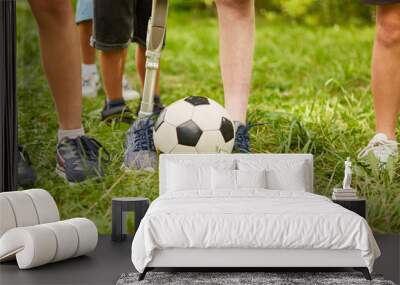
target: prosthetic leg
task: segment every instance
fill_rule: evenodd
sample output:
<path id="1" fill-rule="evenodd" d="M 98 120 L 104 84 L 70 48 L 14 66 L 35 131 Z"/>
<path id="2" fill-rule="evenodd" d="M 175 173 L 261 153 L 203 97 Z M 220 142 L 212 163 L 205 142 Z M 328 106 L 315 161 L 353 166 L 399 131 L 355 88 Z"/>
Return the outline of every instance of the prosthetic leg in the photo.
<path id="1" fill-rule="evenodd" d="M 139 118 L 150 116 L 153 112 L 153 106 L 154 92 L 157 76 L 157 72 L 159 68 L 159 63 L 165 36 L 168 7 L 168 0 L 153 0 L 152 9 L 152 14 L 148 26 L 146 48 L 146 70 L 143 94 L 139 114 Z"/>
<path id="2" fill-rule="evenodd" d="M 165 36 L 168 7 L 168 0 L 153 0 L 152 5 L 152 12 L 148 26 L 146 48 L 146 70 L 143 94 L 138 119 L 131 127 L 128 131 L 126 137 L 126 148 L 123 168 L 131 170 L 154 170 L 156 166 L 156 154 L 153 139 L 153 128 L 154 122 L 152 118 L 154 101 L 154 91 L 157 78 L 157 71 L 159 67 L 160 58 Z"/>

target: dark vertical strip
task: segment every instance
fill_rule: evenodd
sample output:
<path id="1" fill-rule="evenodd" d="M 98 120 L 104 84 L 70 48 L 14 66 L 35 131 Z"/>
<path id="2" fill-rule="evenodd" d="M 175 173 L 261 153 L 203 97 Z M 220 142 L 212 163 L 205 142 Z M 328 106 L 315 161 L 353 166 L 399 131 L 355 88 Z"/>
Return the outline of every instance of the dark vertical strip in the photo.
<path id="1" fill-rule="evenodd" d="M 16 180 L 17 140 L 17 119 L 16 96 L 16 7 L 15 0 L 0 0 L 0 192 L 7 191 L 16 191 Z"/>

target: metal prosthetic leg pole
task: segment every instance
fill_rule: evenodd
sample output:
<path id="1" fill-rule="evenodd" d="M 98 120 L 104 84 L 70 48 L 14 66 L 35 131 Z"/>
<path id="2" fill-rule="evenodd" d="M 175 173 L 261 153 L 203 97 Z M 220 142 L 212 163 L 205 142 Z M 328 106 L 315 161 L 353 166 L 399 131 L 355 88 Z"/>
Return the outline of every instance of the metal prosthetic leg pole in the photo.
<path id="1" fill-rule="evenodd" d="M 151 17 L 149 22 L 147 34 L 146 51 L 146 69 L 144 87 L 142 99 L 139 114 L 139 118 L 148 117 L 153 113 L 154 96 L 154 92 L 157 79 L 157 72 L 159 68 L 159 63 L 165 36 L 168 7 L 168 0 L 153 0 Z"/>
<path id="2" fill-rule="evenodd" d="M 126 136 L 126 147 L 124 161 L 124 165 L 125 169 L 134 170 L 148 170 L 152 171 L 155 170 L 157 158 L 153 140 L 153 128 L 154 122 L 152 117 L 153 113 L 154 97 L 154 92 L 157 79 L 157 72 L 159 68 L 159 63 L 165 36 L 168 7 L 168 0 L 153 0 L 152 5 L 152 12 L 148 26 L 146 48 L 146 69 L 144 87 L 139 114 L 139 118 L 133 123 Z"/>

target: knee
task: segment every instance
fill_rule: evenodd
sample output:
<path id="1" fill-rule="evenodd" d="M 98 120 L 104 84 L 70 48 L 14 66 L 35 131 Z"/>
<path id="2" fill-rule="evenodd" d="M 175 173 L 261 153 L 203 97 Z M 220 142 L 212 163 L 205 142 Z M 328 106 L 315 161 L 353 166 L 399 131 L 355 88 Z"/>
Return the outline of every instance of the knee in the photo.
<path id="1" fill-rule="evenodd" d="M 231 11 L 230 12 L 235 14 L 235 17 L 247 18 L 251 16 L 252 14 L 252 10 L 254 6 L 254 1 L 252 0 L 215 0 L 217 8 L 221 12 L 227 10 Z"/>
<path id="2" fill-rule="evenodd" d="M 42 27 L 49 27 L 53 25 L 64 25 L 70 21 L 73 21 L 73 12 L 71 4 L 69 0 L 39 0 L 35 2 L 35 10 L 38 12 L 34 14 L 36 14 L 39 26 Z"/>
<path id="3" fill-rule="evenodd" d="M 388 48 L 400 46 L 400 16 L 396 14 L 386 14 L 380 15 L 378 13 L 377 22 L 377 32 L 376 39 L 378 43 Z"/>

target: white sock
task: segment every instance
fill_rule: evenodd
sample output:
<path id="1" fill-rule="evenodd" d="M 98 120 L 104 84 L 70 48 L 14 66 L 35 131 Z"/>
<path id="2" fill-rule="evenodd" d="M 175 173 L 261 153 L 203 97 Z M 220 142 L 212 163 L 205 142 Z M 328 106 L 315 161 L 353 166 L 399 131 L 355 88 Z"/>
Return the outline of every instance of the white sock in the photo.
<path id="1" fill-rule="evenodd" d="M 88 77 L 93 74 L 96 74 L 97 72 L 97 68 L 96 64 L 82 64 L 82 73 L 83 77 Z"/>
<path id="2" fill-rule="evenodd" d="M 74 129 L 66 130 L 58 129 L 58 141 L 60 141 L 64 138 L 66 137 L 71 138 L 76 138 L 85 134 L 84 131 L 83 127 L 82 127 L 78 129 Z"/>

